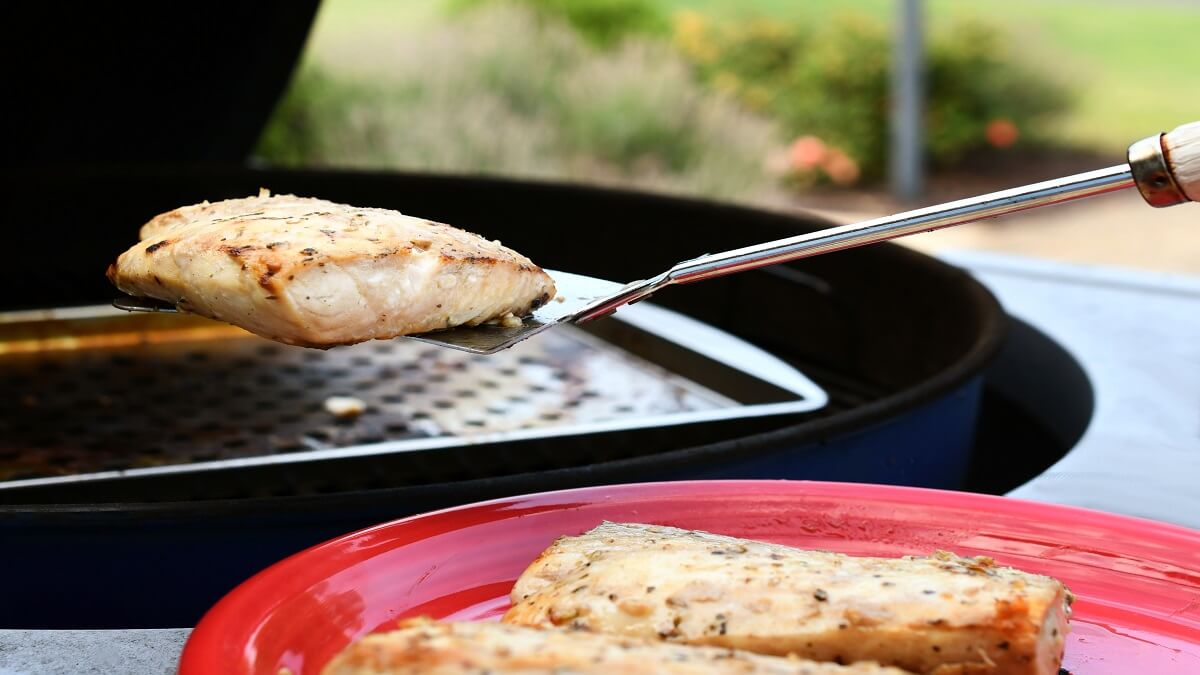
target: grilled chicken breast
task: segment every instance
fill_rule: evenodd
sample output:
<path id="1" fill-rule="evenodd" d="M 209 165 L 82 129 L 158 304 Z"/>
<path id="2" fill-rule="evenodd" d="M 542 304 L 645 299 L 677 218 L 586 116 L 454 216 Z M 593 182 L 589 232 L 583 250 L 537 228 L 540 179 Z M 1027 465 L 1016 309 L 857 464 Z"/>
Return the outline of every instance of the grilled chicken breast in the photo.
<path id="1" fill-rule="evenodd" d="M 989 558 L 962 558 L 942 551 L 929 557 L 870 558 L 799 549 L 667 527 L 606 523 L 580 536 L 560 538 L 526 569 L 515 585 L 504 622 L 535 626 L 559 626 L 629 637 L 656 637 L 675 642 L 729 647 L 762 653 L 840 662 L 875 661 L 920 673 L 1014 675 L 1055 675 L 1061 662 L 1071 595 L 1059 581 L 995 565 Z"/>
<path id="2" fill-rule="evenodd" d="M 417 621 L 403 624 L 400 630 L 370 635 L 348 646 L 323 669 L 323 675 L 404 675 L 411 674 L 454 675 L 470 673 L 515 674 L 556 673 L 578 675 L 766 674 L 775 675 L 905 675 L 901 670 L 869 664 L 842 666 L 793 659 L 762 656 L 719 648 L 687 646 L 586 633 L 536 629 L 492 623 L 436 623 Z"/>
<path id="3" fill-rule="evenodd" d="M 382 209 L 360 208 L 292 195 L 264 195 L 185 207 L 158 216 L 141 228 L 142 241 L 121 255 L 107 275 L 122 292 L 176 303 L 181 309 L 231 323 L 265 337 L 289 344 L 322 347 L 399 336 L 526 315 L 555 295 L 553 280 L 527 258 L 497 243 L 449 226 Z"/>

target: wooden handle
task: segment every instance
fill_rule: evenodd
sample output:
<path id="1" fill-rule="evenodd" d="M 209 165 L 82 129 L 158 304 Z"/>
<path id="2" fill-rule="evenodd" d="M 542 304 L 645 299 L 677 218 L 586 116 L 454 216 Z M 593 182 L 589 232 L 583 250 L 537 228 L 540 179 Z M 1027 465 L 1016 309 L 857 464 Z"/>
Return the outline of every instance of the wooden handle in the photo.
<path id="1" fill-rule="evenodd" d="M 1162 139 L 1163 152 L 1172 175 L 1178 187 L 1190 201 L 1200 201 L 1200 122 L 1192 122 L 1178 127 L 1164 135 Z"/>
<path id="2" fill-rule="evenodd" d="M 1165 207 L 1189 201 L 1200 201 L 1200 121 L 1176 127 L 1170 133 L 1160 133 L 1133 143 L 1129 148 L 1127 156 L 1130 173 L 1137 188 L 1147 203 L 1155 207 Z"/>

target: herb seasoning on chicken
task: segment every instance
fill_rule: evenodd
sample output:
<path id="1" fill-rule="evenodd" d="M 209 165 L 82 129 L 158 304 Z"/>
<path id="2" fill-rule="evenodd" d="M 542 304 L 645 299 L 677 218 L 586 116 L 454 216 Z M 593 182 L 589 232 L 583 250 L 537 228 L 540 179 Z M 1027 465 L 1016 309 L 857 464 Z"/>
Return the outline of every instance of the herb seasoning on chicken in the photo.
<path id="1" fill-rule="evenodd" d="M 271 196 L 264 191 L 260 196 L 184 207 L 158 216 L 141 228 L 141 242 L 122 254 L 108 272 L 109 279 L 124 293 L 172 302 L 181 309 L 228 322 L 265 337 L 289 344 L 323 347 L 497 321 L 512 322 L 547 302 L 557 292 L 549 275 L 517 252 L 459 229 L 383 209 L 353 207 L 317 199 L 287 195 Z"/>
<path id="2" fill-rule="evenodd" d="M 541 672 L 580 675 L 906 675 L 901 670 L 864 663 L 851 667 L 793 659 L 763 656 L 719 648 L 704 648 L 584 633 L 544 630 L 491 623 L 438 623 L 416 620 L 402 623 L 400 630 L 369 635 L 346 648 L 323 669 L 322 675 L 407 675 L 412 674 L 451 675 L 489 673 L 496 675 L 533 675 Z"/>
<path id="3" fill-rule="evenodd" d="M 920 673 L 966 673 L 996 675 L 1055 675 L 1061 662 L 1071 595 L 1057 580 L 998 566 L 987 558 L 963 558 L 941 551 L 929 557 L 870 558 L 799 549 L 667 527 L 606 523 L 578 537 L 561 537 L 529 566 L 514 586 L 505 622 L 536 626 L 556 626 L 623 636 L 652 638 L 845 663 L 873 661 Z"/>

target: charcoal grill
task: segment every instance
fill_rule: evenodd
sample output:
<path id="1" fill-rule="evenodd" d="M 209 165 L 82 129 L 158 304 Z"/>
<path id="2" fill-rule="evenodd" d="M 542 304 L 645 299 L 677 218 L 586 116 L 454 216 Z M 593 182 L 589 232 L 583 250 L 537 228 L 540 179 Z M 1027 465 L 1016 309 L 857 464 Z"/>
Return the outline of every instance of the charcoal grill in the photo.
<path id="1" fill-rule="evenodd" d="M 465 434 L 438 434 L 447 411 L 465 411 L 459 430 L 512 417 L 472 405 L 488 393 L 456 382 L 457 368 L 404 343 L 381 343 L 317 354 L 250 341 L 210 350 L 196 344 L 243 340 L 219 326 L 201 340 L 60 350 L 49 357 L 43 347 L 0 356 L 7 488 L 0 488 L 0 550 L 6 587 L 0 598 L 0 628 L 186 627 L 228 589 L 285 555 L 344 532 L 412 513 L 492 497 L 594 484 L 702 477 L 812 478 L 1004 491 L 1058 460 L 1087 424 L 1091 393 L 1078 366 L 1033 328 L 1007 319 L 991 295 L 963 271 L 893 245 L 880 246 L 823 256 L 664 291 L 654 302 L 700 326 L 714 327 L 786 364 L 769 368 L 695 358 L 631 324 L 608 319 L 565 339 L 616 346 L 646 379 L 682 389 L 668 410 L 648 410 L 628 401 L 560 435 L 546 431 L 585 406 L 588 397 L 559 395 L 573 376 L 563 362 L 518 364 L 517 374 L 559 398 L 533 414 L 539 426 L 474 444 Z M 277 94 L 317 3 L 271 2 L 255 9 L 227 2 L 149 13 L 140 7 L 59 8 L 34 2 L 6 45 L 17 119 L 0 175 L 0 217 L 10 249 L 0 274 L 0 313 L 55 311 L 0 325 L 5 345 L 26 344 L 11 335 L 21 321 L 66 344 L 90 334 L 144 335 L 151 331 L 95 328 L 105 320 L 63 310 L 109 303 L 113 293 L 102 272 L 149 217 L 184 204 L 254 194 L 261 188 L 394 209 L 488 233 L 547 266 L 608 279 L 641 279 L 684 257 L 776 239 L 827 225 L 815 218 L 628 191 L 482 177 L 253 169 L 242 164 Z M 333 422 L 315 407 L 331 392 L 368 398 L 368 413 L 355 423 Z M 823 406 L 782 411 L 770 407 L 816 401 L 771 374 L 803 372 L 828 396 Z M 1047 374 L 1037 393 L 1057 405 L 1025 405 L 1019 376 L 1032 368 Z M 189 115 L 161 115 L 162 102 L 186 100 L 199 88 L 210 105 L 185 107 Z M 431 443 L 419 452 L 367 452 L 384 444 Z M 236 425 L 218 415 L 231 398 L 246 401 Z M 426 392 L 406 391 L 405 367 L 415 364 Z M 322 462 L 320 454 L 364 450 L 356 461 Z M 246 377 L 221 379 L 240 357 Z M 69 360 L 100 358 L 104 361 L 73 369 Z M 150 357 L 169 354 L 173 373 Z M 416 394 L 429 394 L 428 405 L 413 406 Z M 155 330 L 186 330 L 177 322 Z"/>

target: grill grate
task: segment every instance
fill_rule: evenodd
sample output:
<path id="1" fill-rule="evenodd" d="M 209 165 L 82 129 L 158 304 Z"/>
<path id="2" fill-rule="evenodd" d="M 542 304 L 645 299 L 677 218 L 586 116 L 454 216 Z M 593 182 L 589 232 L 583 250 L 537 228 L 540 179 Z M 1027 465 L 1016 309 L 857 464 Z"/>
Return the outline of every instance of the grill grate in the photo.
<path id="1" fill-rule="evenodd" d="M 218 340 L 198 340 L 82 350 L 62 350 L 0 358 L 0 466 L 0 480 L 15 480 L 210 461 L 346 447 L 392 441 L 449 436 L 466 439 L 483 434 L 630 419 L 735 406 L 735 402 L 577 329 L 560 329 L 496 355 L 484 357 L 425 346 L 409 340 L 380 341 L 325 351 L 286 348 L 252 336 Z M 339 419 L 325 409 L 325 400 L 334 396 L 351 396 L 365 403 L 365 412 L 354 419 Z"/>

